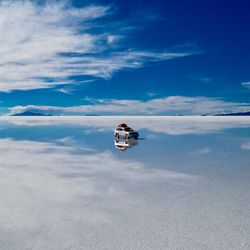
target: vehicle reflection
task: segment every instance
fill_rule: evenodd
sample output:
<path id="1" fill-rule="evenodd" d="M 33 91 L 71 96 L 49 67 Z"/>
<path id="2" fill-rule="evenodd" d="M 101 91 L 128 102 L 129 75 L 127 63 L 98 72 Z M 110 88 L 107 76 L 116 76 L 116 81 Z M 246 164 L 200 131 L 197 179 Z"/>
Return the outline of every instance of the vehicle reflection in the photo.
<path id="1" fill-rule="evenodd" d="M 114 141 L 114 144 L 115 148 L 122 152 L 125 152 L 126 150 L 135 146 L 139 144 L 138 139 L 131 138 L 131 139 L 120 138 L 116 138 Z"/>

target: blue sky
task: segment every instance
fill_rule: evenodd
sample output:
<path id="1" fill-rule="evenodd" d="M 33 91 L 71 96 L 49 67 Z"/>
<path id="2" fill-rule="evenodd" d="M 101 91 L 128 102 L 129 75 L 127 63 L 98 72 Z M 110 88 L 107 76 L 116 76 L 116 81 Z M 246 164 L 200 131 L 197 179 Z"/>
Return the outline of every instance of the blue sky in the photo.
<path id="1" fill-rule="evenodd" d="M 176 114 L 187 115 L 212 114 L 229 112 L 250 111 L 250 65 L 249 61 L 250 37 L 248 26 L 250 19 L 248 14 L 249 4 L 245 1 L 177 1 L 143 0 L 134 2 L 126 1 L 86 1 L 0 1 L 0 55 L 0 88 L 1 114 L 13 114 L 29 110 L 48 114 L 69 115 L 103 114 L 108 115 L 153 115 Z"/>

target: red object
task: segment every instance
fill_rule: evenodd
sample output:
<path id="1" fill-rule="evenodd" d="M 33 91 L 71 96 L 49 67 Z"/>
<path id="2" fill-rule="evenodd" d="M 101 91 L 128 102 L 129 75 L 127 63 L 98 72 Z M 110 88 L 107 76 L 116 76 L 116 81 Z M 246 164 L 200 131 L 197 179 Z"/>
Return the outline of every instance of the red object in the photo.
<path id="1" fill-rule="evenodd" d="M 127 124 L 123 123 L 121 124 L 119 124 L 118 127 L 127 127 Z"/>

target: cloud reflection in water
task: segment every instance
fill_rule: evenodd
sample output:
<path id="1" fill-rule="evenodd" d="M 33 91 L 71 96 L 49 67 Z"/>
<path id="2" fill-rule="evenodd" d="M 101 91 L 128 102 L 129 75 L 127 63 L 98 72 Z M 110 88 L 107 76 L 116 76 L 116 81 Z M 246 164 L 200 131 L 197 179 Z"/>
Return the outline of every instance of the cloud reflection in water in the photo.
<path id="1" fill-rule="evenodd" d="M 102 249 L 101 244 L 107 244 L 108 249 L 112 249 L 112 243 L 122 244 L 128 247 L 132 245 L 163 247 L 165 237 L 160 233 L 153 236 L 153 232 L 161 231 L 165 222 L 158 221 L 160 217 L 164 216 L 164 208 L 166 206 L 167 196 L 160 209 L 154 202 L 159 202 L 163 197 L 163 192 L 159 192 L 159 187 L 167 185 L 174 187 L 188 186 L 195 182 L 196 178 L 190 175 L 157 169 L 149 169 L 142 163 L 129 160 L 121 161 L 110 152 L 95 152 L 86 149 L 79 154 L 76 147 L 59 145 L 55 143 L 8 139 L 0 139 L 1 156 L 0 161 L 0 195 L 1 199 L 0 212 L 1 227 L 0 234 L 5 239 L 0 242 L 1 249 L 64 249 L 74 248 L 79 249 Z M 152 225 L 154 219 L 154 228 L 144 231 L 144 227 Z M 152 204 L 147 203 L 149 194 Z M 143 221 L 146 215 L 150 216 L 147 221 Z"/>
<path id="2" fill-rule="evenodd" d="M 0 249 L 165 249 L 248 249 L 250 229 L 249 168 L 250 160 L 248 148 L 250 133 L 250 118 L 204 117 L 104 117 L 1 117 L 0 162 Z M 124 154 L 119 154 L 114 147 L 113 129 L 118 123 L 123 121 L 128 123 L 134 128 L 139 130 L 147 139 Z"/>

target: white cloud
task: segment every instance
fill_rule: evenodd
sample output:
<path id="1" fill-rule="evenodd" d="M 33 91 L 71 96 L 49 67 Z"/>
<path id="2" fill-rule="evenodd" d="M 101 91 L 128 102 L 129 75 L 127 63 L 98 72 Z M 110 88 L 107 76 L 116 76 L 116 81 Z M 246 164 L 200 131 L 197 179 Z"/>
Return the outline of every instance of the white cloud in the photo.
<path id="1" fill-rule="evenodd" d="M 250 82 L 242 82 L 241 85 L 246 88 L 250 89 Z"/>
<path id="2" fill-rule="evenodd" d="M 204 76 L 191 76 L 191 78 L 197 81 L 204 82 L 202 83 L 207 83 L 211 82 L 212 79 L 208 77 Z"/>
<path id="3" fill-rule="evenodd" d="M 9 92 L 15 90 L 28 90 L 42 88 L 48 88 L 63 84 L 74 84 L 75 82 L 69 79 L 73 76 L 110 78 L 114 72 L 127 68 L 135 68 L 142 67 L 146 62 L 167 60 L 190 55 L 194 53 L 193 51 L 179 52 L 168 51 L 162 52 L 142 51 L 138 51 L 128 48 L 119 49 L 119 42 L 122 37 L 121 31 L 118 26 L 116 31 L 110 31 L 108 24 L 106 30 L 104 24 L 101 32 L 98 28 L 98 20 L 108 15 L 112 14 L 109 7 L 105 6 L 97 6 L 93 5 L 81 8 L 75 8 L 66 3 L 56 1 L 40 5 L 35 1 L 14 1 L 9 0 L 0 2 L 0 55 L 0 91 Z M 102 25 L 106 20 L 102 19 Z"/>
<path id="4" fill-rule="evenodd" d="M 72 81 L 71 84 L 73 85 L 68 85 L 58 88 L 55 89 L 56 92 L 59 92 L 67 95 L 72 94 L 73 94 L 73 92 L 77 90 L 76 87 L 76 85 L 83 84 L 85 85 L 85 86 L 90 84 L 96 80 L 92 79 L 90 80 L 78 81 L 77 84 L 74 84 L 74 86 Z M 68 83 L 70 84 L 70 80 Z"/>
<path id="5" fill-rule="evenodd" d="M 205 155 L 210 153 L 211 151 L 211 149 L 207 147 L 203 148 L 202 148 L 193 152 L 192 151 L 190 155 Z"/>
<path id="6" fill-rule="evenodd" d="M 63 88 L 56 89 L 56 91 L 64 94 L 72 94 L 73 91 L 74 93 L 75 89 L 71 87 L 65 87 Z"/>
<path id="7" fill-rule="evenodd" d="M 86 98 L 92 103 L 85 105 L 67 107 L 51 106 L 38 106 L 34 105 L 20 106 L 9 108 L 11 114 L 21 113 L 25 111 L 44 112 L 59 115 L 81 115 L 90 114 L 113 115 L 191 115 L 214 114 L 249 111 L 250 105 L 246 103 L 227 102 L 217 98 L 197 97 L 173 96 L 168 97 L 151 99 L 147 101 L 133 100 L 98 99 Z"/>
<path id="8" fill-rule="evenodd" d="M 247 142 L 243 144 L 241 146 L 242 149 L 250 150 L 250 142 Z"/>
<path id="9" fill-rule="evenodd" d="M 147 95 L 152 98 L 153 96 L 154 98 L 157 94 L 154 92 L 148 92 Z"/>

